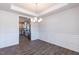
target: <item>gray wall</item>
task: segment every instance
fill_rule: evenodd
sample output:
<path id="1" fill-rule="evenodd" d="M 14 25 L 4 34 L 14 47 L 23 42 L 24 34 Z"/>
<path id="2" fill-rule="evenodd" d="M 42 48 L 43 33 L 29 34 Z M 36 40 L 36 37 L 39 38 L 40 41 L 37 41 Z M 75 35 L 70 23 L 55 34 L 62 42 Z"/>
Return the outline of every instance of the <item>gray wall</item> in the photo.
<path id="1" fill-rule="evenodd" d="M 39 30 L 39 26 L 38 28 L 39 24 L 40 23 L 37 23 L 31 22 L 31 40 L 32 40 L 40 39 L 39 35 L 40 37 Z"/>
<path id="2" fill-rule="evenodd" d="M 18 13 L 7 12 L 9 11 L 4 11 L 0 10 L 0 48 L 2 48 L 14 45 L 19 44 L 19 16 L 27 17 L 28 16 L 17 14 Z M 39 32 L 38 27 L 38 23 L 31 23 L 31 40 L 39 39 Z"/>
<path id="3" fill-rule="evenodd" d="M 70 9 L 62 11 L 62 12 L 51 15 L 47 17 L 44 17 L 42 22 L 39 24 L 40 32 L 40 36 L 41 40 L 43 40 L 51 43 L 54 44 L 67 48 L 75 51 L 79 52 L 79 7 L 75 7 L 75 8 Z"/>
<path id="4" fill-rule="evenodd" d="M 16 14 L 4 11 L 0 11 L 0 48 L 1 48 L 13 45 L 18 44 L 19 44 L 19 25 L 18 27 L 19 19 L 17 14 Z"/>

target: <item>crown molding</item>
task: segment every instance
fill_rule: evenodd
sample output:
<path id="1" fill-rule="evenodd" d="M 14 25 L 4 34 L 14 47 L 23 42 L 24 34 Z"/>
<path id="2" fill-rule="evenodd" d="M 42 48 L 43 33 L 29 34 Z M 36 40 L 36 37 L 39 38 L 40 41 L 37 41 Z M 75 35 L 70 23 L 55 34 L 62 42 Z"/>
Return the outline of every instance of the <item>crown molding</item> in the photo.
<path id="1" fill-rule="evenodd" d="M 41 16 L 49 13 L 52 12 L 56 11 L 56 10 L 68 5 L 68 3 L 60 3 L 62 4 L 58 4 L 46 10 L 45 11 L 40 13 L 39 16 Z"/>
<path id="2" fill-rule="evenodd" d="M 38 17 L 44 16 L 44 15 L 49 13 L 52 12 L 53 12 L 63 7 L 68 5 L 68 3 L 62 3 L 58 4 L 46 10 L 45 11 L 38 14 L 35 13 L 24 9 L 13 4 L 12 3 L 10 9 L 15 11 L 19 12 L 33 16 L 40 16 Z"/>
<path id="3" fill-rule="evenodd" d="M 24 13 L 24 14 L 28 14 L 32 16 L 38 16 L 36 13 L 28 11 L 20 7 L 16 6 L 13 4 L 12 3 L 10 9 L 14 11 Z"/>

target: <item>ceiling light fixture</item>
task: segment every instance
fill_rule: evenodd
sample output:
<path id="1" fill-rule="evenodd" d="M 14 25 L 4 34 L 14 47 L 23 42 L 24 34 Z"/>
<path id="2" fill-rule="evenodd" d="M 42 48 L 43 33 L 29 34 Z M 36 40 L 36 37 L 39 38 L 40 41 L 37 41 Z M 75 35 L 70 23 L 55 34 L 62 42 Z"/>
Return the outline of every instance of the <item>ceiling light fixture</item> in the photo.
<path id="1" fill-rule="evenodd" d="M 35 22 L 41 22 L 42 20 L 43 19 L 37 16 L 34 17 L 30 19 L 32 20 L 30 21 Z M 36 4 L 35 2 L 35 13 L 38 14 L 38 7 L 39 7 L 37 2 Z"/>

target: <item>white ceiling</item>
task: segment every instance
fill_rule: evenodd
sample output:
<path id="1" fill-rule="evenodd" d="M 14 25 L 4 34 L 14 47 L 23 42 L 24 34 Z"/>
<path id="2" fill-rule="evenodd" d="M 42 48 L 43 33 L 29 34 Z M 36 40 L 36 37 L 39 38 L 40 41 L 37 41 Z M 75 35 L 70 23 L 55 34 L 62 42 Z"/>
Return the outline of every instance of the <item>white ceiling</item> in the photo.
<path id="1" fill-rule="evenodd" d="M 67 3 L 15 3 L 11 5 L 12 8 L 11 9 L 22 12 L 27 13 L 33 16 L 41 16 L 50 12 L 53 10 L 60 8 L 66 5 L 67 5 Z M 37 6 L 35 5 L 37 4 Z"/>
<path id="2" fill-rule="evenodd" d="M 56 3 L 16 3 L 18 4 L 14 4 L 17 6 L 25 9 L 26 10 L 30 11 L 31 12 L 39 13 L 43 12 L 51 7 L 54 7 L 52 6 L 56 5 Z"/>
<path id="3" fill-rule="evenodd" d="M 74 7 L 76 5 L 77 6 L 78 5 L 79 7 L 79 4 L 74 4 L 66 3 L 38 3 L 37 8 L 36 7 L 36 3 L 0 3 L 0 9 L 2 10 L 13 11 L 27 15 L 32 16 L 42 16 L 47 15 L 51 13 L 54 13 L 59 10 L 62 10 L 72 7 L 70 6 Z M 36 11 L 37 11 L 37 12 L 36 13 Z"/>

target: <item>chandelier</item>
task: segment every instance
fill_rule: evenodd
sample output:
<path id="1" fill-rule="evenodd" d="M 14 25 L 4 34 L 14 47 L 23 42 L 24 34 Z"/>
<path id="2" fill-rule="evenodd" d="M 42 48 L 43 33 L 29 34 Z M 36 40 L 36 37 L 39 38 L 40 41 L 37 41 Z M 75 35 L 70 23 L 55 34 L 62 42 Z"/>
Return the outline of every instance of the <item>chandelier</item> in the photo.
<path id="1" fill-rule="evenodd" d="M 31 21 L 34 22 L 41 22 L 42 20 L 43 19 L 38 17 L 35 17 L 31 18 Z"/>
<path id="2" fill-rule="evenodd" d="M 42 20 L 43 19 L 37 16 L 34 17 L 32 17 L 31 20 L 33 22 L 41 22 Z M 38 3 L 35 3 L 35 8 L 36 6 L 35 11 L 36 15 L 38 12 L 38 8 L 37 10 L 38 6 L 39 8 Z"/>

